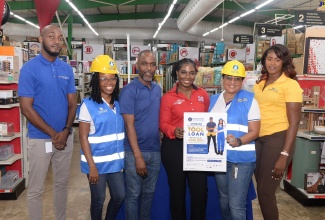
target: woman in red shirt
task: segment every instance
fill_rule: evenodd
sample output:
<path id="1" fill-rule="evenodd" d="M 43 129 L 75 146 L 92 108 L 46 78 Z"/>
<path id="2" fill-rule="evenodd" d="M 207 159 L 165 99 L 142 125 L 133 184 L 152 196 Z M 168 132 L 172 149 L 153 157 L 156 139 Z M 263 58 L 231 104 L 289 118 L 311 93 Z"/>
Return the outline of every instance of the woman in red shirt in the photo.
<path id="1" fill-rule="evenodd" d="M 208 94 L 205 90 L 194 85 L 197 70 L 195 62 L 190 59 L 185 58 L 173 64 L 172 76 L 172 81 L 177 84 L 162 97 L 160 112 L 160 129 L 164 135 L 161 150 L 161 155 L 162 161 L 167 173 L 170 192 L 170 203 L 171 215 L 173 220 L 186 220 L 185 200 L 186 190 L 186 180 L 187 180 L 191 195 L 191 219 L 206 219 L 207 189 L 207 177 L 206 172 L 194 171 L 183 171 L 183 137 L 184 133 L 183 126 L 183 122 L 184 112 L 207 112 L 210 103 Z"/>

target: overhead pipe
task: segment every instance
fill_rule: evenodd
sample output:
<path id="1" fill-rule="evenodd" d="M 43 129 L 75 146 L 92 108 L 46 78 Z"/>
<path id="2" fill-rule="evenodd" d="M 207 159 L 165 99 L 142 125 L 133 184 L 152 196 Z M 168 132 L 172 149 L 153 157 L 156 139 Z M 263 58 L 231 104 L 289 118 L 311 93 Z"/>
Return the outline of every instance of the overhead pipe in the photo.
<path id="1" fill-rule="evenodd" d="M 205 17 L 212 11 L 221 4 L 224 0 L 191 0 L 183 10 L 177 20 L 177 25 L 179 29 L 183 32 L 186 32 L 196 25 Z"/>

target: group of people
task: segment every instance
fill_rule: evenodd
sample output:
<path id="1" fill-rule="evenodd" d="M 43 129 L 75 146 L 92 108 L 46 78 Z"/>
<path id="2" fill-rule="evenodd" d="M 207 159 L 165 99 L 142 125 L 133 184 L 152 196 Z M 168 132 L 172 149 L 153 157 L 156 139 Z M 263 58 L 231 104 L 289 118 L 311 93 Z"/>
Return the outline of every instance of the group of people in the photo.
<path id="1" fill-rule="evenodd" d="M 114 60 L 106 55 L 99 55 L 92 63 L 91 95 L 83 100 L 77 112 L 79 120 L 79 135 L 81 147 L 81 170 L 88 178 L 91 196 L 90 214 L 92 219 L 101 219 L 107 184 L 111 197 L 107 207 L 105 219 L 115 219 L 124 200 L 126 219 L 150 219 L 152 202 L 160 169 L 161 160 L 166 170 L 170 194 L 170 209 L 172 220 L 186 220 L 185 196 L 187 183 L 189 188 L 191 199 L 191 210 L 190 219 L 195 220 L 205 219 L 208 193 L 207 184 L 207 173 L 202 171 L 183 171 L 183 128 L 184 112 L 218 112 L 227 113 L 227 127 L 222 119 L 218 119 L 218 125 L 211 120 L 207 128 L 210 133 L 220 130 L 220 147 L 214 149 L 220 155 L 227 149 L 227 171 L 215 173 L 222 219 L 246 219 L 246 199 L 250 182 L 254 173 L 256 179 L 258 198 L 264 219 L 269 220 L 279 219 L 275 192 L 293 155 L 295 137 L 299 123 L 302 99 L 302 91 L 298 83 L 290 54 L 287 48 L 281 45 L 273 45 L 263 55 L 261 61 L 263 67 L 261 76 L 254 87 L 254 93 L 242 89 L 243 81 L 246 75 L 244 65 L 237 61 L 228 61 L 222 69 L 223 92 L 210 97 L 206 91 L 194 84 L 197 72 L 196 63 L 189 59 L 182 59 L 174 64 L 171 76 L 175 86 L 162 96 L 161 87 L 152 81 L 156 68 L 156 58 L 153 52 L 146 50 L 139 53 L 137 61 L 138 77 L 122 89 L 120 94 L 118 71 Z M 30 219 L 37 220 L 42 219 L 42 195 L 48 167 L 51 161 L 54 175 L 53 181 L 55 218 L 61 220 L 66 219 L 67 187 L 72 150 L 72 125 L 75 117 L 77 106 L 72 68 L 58 58 L 64 39 L 61 31 L 57 26 L 50 25 L 43 28 L 39 40 L 43 47 L 40 55 L 25 64 L 21 70 L 18 91 L 21 110 L 28 120 L 28 140 L 27 147 L 29 162 L 28 208 Z M 227 129 L 227 135 L 222 137 L 223 129 Z M 214 133 L 209 140 L 216 142 Z"/>

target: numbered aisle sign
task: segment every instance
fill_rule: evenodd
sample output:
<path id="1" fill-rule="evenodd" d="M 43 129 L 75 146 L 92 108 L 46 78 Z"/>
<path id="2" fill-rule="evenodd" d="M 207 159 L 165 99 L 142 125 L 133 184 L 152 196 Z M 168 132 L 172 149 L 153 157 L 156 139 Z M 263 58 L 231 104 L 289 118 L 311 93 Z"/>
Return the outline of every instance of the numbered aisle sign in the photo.
<path id="1" fill-rule="evenodd" d="M 325 13 L 323 12 L 317 11 L 305 10 L 303 11 L 295 11 L 295 21 L 294 21 L 296 26 L 303 25 L 324 25 L 325 19 Z"/>
<path id="2" fill-rule="evenodd" d="M 257 27 L 257 31 L 259 36 L 263 35 L 270 36 L 281 36 L 282 34 L 282 27 L 280 25 L 264 24 L 257 24 L 256 27 Z"/>

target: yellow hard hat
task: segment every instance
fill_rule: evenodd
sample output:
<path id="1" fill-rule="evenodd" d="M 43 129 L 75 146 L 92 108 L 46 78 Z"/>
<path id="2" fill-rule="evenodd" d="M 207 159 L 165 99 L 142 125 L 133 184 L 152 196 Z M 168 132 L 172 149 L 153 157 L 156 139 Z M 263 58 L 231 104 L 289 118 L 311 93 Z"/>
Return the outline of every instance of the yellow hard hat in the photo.
<path id="1" fill-rule="evenodd" d="M 246 74 L 244 65 L 240 62 L 236 60 L 233 60 L 226 63 L 221 71 L 222 74 L 233 76 L 242 77 L 246 77 Z"/>
<path id="2" fill-rule="evenodd" d="M 117 74 L 119 73 L 117 69 L 115 61 L 110 57 L 107 55 L 98 55 L 94 60 L 91 65 L 90 71 L 93 72 L 97 72 L 107 74 Z"/>

